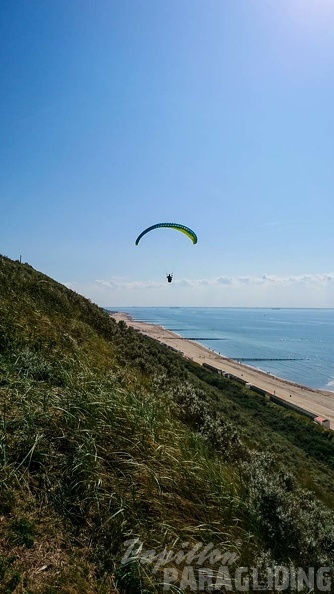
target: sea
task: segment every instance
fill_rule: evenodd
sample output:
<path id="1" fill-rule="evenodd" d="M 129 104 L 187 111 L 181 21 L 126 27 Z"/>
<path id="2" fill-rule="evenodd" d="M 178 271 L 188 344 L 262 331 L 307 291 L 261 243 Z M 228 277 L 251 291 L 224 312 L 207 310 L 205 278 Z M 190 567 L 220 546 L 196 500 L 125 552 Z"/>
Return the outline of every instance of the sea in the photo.
<path id="1" fill-rule="evenodd" d="M 263 308 L 175 307 L 120 307 L 106 308 L 128 313 L 133 319 L 159 325 L 178 334 L 182 337 L 193 340 L 222 355 L 301 385 L 313 388 L 334 391 L 334 309 Z"/>

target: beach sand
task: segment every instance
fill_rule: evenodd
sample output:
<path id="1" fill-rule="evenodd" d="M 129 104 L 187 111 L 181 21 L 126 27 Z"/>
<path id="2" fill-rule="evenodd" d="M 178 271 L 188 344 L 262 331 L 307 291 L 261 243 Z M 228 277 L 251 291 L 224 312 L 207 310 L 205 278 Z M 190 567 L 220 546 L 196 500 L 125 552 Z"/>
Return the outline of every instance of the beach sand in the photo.
<path id="1" fill-rule="evenodd" d="M 113 319 L 124 322 L 143 334 L 175 349 L 184 356 L 200 364 L 206 363 L 242 379 L 267 392 L 302 408 L 324 418 L 329 420 L 332 428 L 334 427 L 334 393 L 329 391 L 312 389 L 277 377 L 269 373 L 261 371 L 225 357 L 193 341 L 182 338 L 178 335 L 160 326 L 134 320 L 126 313 L 117 312 L 110 314 Z"/>

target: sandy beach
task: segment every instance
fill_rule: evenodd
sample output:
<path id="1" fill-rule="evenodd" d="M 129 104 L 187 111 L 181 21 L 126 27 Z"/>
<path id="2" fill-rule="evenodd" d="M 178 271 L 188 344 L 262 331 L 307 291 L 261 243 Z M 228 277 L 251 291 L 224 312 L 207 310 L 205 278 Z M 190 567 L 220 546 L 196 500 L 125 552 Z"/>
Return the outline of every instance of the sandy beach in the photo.
<path id="1" fill-rule="evenodd" d="M 263 390 L 284 400 L 309 411 L 315 415 L 329 420 L 331 428 L 334 428 L 334 392 L 313 389 L 293 383 L 225 357 L 193 341 L 185 339 L 174 333 L 160 326 L 134 320 L 126 313 L 117 312 L 109 315 L 117 321 L 123 321 L 127 324 L 143 334 L 175 349 L 184 356 L 200 364 L 206 363 L 242 379 Z"/>

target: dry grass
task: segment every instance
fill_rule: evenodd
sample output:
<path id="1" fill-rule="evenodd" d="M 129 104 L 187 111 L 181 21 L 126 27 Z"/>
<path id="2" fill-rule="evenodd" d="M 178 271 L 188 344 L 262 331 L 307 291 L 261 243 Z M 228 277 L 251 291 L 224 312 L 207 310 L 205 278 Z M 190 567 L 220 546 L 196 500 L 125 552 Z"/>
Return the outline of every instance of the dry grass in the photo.
<path id="1" fill-rule="evenodd" d="M 236 416 L 235 407 L 217 391 L 194 379 L 177 356 L 111 321 L 106 314 L 79 296 L 29 268 L 0 258 L 0 302 L 2 315 L 0 325 L 0 593 L 21 592 L 27 594 L 83 593 L 140 594 L 162 592 L 162 566 L 154 572 L 151 564 L 141 564 L 139 558 L 129 565 L 122 564 L 126 540 L 139 538 L 146 550 L 177 552 L 185 541 L 189 549 L 199 543 L 238 555 L 239 564 L 252 566 L 263 557 L 278 563 L 332 563 L 334 556 L 333 513 L 309 492 L 304 491 L 286 462 L 291 454 L 273 432 L 268 439 L 277 443 L 285 468 L 279 458 L 267 453 L 256 454 L 256 436 L 247 435 L 247 444 L 229 418 Z M 181 572 L 186 563 L 174 558 L 169 566 Z M 333 477 L 329 465 L 326 470 L 329 483 Z M 248 425 L 255 426 L 253 417 Z"/>

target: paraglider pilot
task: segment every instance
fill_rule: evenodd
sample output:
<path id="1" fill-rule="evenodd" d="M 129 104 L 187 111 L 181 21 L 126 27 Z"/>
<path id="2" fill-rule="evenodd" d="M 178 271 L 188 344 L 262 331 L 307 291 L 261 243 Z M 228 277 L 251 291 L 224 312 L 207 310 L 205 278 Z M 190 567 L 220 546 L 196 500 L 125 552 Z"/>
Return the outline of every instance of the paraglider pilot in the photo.
<path id="1" fill-rule="evenodd" d="M 169 283 L 171 283 L 172 282 L 173 274 L 168 274 L 166 278 L 167 278 L 168 282 Z"/>

